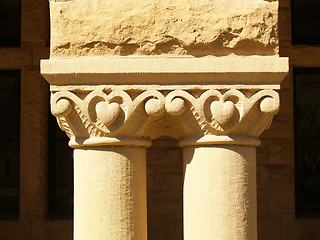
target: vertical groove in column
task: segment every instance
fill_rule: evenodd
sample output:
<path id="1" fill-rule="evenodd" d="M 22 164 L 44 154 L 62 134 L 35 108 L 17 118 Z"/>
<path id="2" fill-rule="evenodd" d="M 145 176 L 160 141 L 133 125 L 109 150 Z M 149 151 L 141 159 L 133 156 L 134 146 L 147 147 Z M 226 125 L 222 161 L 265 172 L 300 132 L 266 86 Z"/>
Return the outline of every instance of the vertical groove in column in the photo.
<path id="1" fill-rule="evenodd" d="M 257 240 L 257 235 L 256 172 L 256 153 L 254 147 L 249 147 L 230 145 L 218 145 L 210 147 L 188 147 L 184 148 L 184 240 Z"/>
<path id="2" fill-rule="evenodd" d="M 140 148 L 121 146 L 117 147 L 109 146 L 104 147 L 83 149 L 75 149 L 74 154 L 74 204 L 74 240 L 147 240 L 147 213 L 146 190 L 146 149 Z"/>

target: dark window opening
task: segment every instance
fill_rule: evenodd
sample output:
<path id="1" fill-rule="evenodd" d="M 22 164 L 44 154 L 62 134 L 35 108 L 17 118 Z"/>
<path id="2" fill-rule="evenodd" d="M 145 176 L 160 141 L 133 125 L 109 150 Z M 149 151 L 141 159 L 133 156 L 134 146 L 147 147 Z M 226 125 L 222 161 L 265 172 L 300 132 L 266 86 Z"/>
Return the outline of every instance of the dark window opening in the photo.
<path id="1" fill-rule="evenodd" d="M 314 217 L 315 215 L 320 216 L 320 134 L 320 68 L 301 68 L 299 69 L 294 69 L 295 102 L 294 112 L 295 126 L 295 153 L 296 197 L 296 212 L 297 216 L 309 216 Z"/>
<path id="2" fill-rule="evenodd" d="M 291 4 L 292 8 L 292 44 L 320 44 L 320 0 L 292 0 Z"/>
<path id="3" fill-rule="evenodd" d="M 20 71 L 0 71 L 0 108 L 2 112 L 0 115 L 0 124 L 1 128 L 0 133 L 0 213 L 2 219 L 10 216 L 19 216 L 19 200 L 20 152 L 20 75 Z"/>
<path id="4" fill-rule="evenodd" d="M 69 139 L 65 133 L 59 127 L 56 119 L 49 111 L 48 118 L 48 215 L 64 215 L 72 217 L 73 211 L 73 149 L 68 146 Z"/>
<path id="5" fill-rule="evenodd" d="M 20 46 L 20 36 L 21 22 L 20 24 L 21 19 L 20 14 L 21 16 L 21 1 L 19 0 L 0 0 L 0 45 L 1 47 L 5 47 Z"/>

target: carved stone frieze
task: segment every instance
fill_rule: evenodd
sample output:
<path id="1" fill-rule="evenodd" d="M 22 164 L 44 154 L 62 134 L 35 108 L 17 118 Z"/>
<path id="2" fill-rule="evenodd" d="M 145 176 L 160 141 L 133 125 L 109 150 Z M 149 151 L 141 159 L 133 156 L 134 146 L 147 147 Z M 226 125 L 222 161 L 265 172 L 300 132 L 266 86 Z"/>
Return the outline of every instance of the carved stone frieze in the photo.
<path id="1" fill-rule="evenodd" d="M 104 144 L 108 142 L 120 142 L 124 139 L 153 139 L 163 136 L 170 136 L 177 139 L 197 136 L 199 137 L 208 135 L 219 136 L 237 136 L 258 137 L 270 124 L 274 115 L 279 110 L 279 95 L 275 90 L 221 89 L 212 89 L 202 90 L 196 89 L 148 90 L 130 89 L 124 90 L 120 87 L 111 89 L 106 86 L 98 86 L 93 90 L 84 89 L 52 91 L 51 106 L 53 115 L 57 117 L 61 129 L 65 131 L 70 138 L 72 146 L 98 144 Z"/>
<path id="2" fill-rule="evenodd" d="M 41 62 L 41 73 L 50 84 L 52 95 L 51 101 L 52 113 L 57 117 L 59 125 L 70 137 L 70 146 L 75 147 L 83 146 L 112 145 L 129 145 L 150 146 L 153 139 L 165 136 L 169 136 L 178 140 L 181 146 L 200 144 L 242 144 L 255 145 L 259 144 L 258 136 L 268 127 L 279 108 L 279 97 L 277 91 L 280 87 L 281 82 L 288 72 L 288 59 L 276 56 L 268 57 L 252 56 L 248 57 L 210 57 L 202 58 L 180 57 L 109 57 L 62 59 L 49 59 Z"/>

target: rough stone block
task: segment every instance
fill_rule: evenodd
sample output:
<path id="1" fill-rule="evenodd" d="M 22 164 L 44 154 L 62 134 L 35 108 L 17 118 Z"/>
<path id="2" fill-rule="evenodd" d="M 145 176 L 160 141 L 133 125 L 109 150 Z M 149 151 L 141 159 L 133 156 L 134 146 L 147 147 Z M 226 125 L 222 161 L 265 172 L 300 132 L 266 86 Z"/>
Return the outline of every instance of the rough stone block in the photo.
<path id="1" fill-rule="evenodd" d="M 241 1 L 237 0 L 228 1 L 214 0 L 179 0 L 175 1 L 165 0 L 154 0 L 150 1 L 140 0 L 126 0 L 120 1 L 112 0 L 86 0 L 80 1 L 58 0 L 52 0 L 50 5 L 51 11 L 51 57 L 85 56 L 100 55 L 161 55 L 165 54 L 203 56 L 208 55 L 220 56 L 233 54 L 240 55 L 278 55 L 278 1 L 252 0 Z"/>

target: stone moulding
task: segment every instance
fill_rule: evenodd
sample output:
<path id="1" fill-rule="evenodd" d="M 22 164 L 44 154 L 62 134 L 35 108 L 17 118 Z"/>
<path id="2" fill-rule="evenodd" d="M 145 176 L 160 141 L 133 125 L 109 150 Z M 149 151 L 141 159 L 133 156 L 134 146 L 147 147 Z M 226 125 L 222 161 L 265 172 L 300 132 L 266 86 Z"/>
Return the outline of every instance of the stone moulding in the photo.
<path id="1" fill-rule="evenodd" d="M 178 57 L 151 57 L 118 57 L 98 58 L 53 59 L 41 61 L 41 73 L 51 85 L 91 85 L 95 84 L 112 85 L 158 85 L 162 88 L 168 85 L 196 85 L 200 86 L 204 84 L 235 85 L 248 85 L 251 89 L 255 83 L 263 87 L 265 85 L 275 89 L 279 88 L 281 82 L 288 72 L 288 58 L 280 58 L 276 56 L 268 56 L 262 57 L 258 56 L 242 57 L 208 57 L 200 58 Z"/>
<path id="2" fill-rule="evenodd" d="M 180 140 L 180 146 L 214 144 L 238 144 L 255 146 L 259 144 L 258 136 L 271 124 L 273 116 L 279 109 L 279 96 L 276 90 L 280 88 L 280 83 L 288 71 L 288 59 L 276 57 L 254 57 L 238 58 L 233 58 L 120 58 L 86 59 L 44 60 L 41 64 L 42 75 L 50 82 L 52 95 L 51 100 L 52 115 L 56 116 L 61 129 L 65 131 L 70 138 L 70 146 L 75 147 L 105 145 L 136 145 L 146 147 L 151 145 L 150 140 L 163 136 L 170 136 Z"/>

